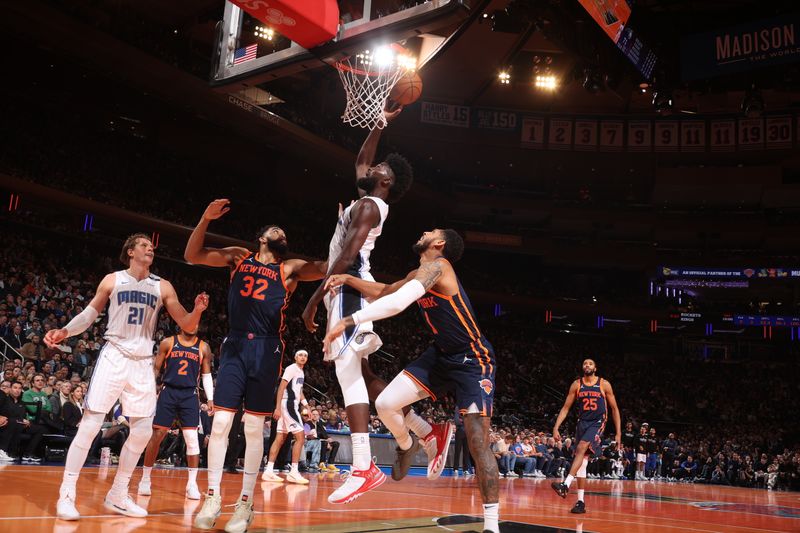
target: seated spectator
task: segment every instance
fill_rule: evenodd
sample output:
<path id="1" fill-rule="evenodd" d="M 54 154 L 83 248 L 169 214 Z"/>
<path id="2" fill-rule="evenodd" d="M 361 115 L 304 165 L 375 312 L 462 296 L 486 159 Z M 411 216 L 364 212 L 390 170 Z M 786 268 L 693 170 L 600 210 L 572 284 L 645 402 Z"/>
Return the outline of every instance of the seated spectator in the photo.
<path id="1" fill-rule="evenodd" d="M 527 453 L 520 438 L 518 436 L 516 440 L 510 447 L 510 451 L 516 455 L 515 466 L 519 466 L 521 469 L 523 477 L 538 477 L 534 473 L 536 466 L 536 459 L 532 457 L 531 458 L 532 448 L 529 444 Z"/>
<path id="2" fill-rule="evenodd" d="M 320 472 L 320 467 L 321 443 L 317 434 L 316 422 L 306 409 L 304 409 L 303 420 L 304 435 L 305 437 L 304 452 L 300 460 L 300 467 L 310 472 Z M 307 460 L 309 452 L 311 456 L 310 460 Z"/>
<path id="3" fill-rule="evenodd" d="M 547 446 L 543 441 L 541 437 L 537 435 L 534 439 L 534 455 L 537 459 L 536 477 L 546 477 L 551 474 L 551 469 L 553 460 L 553 456 L 548 451 Z"/>
<path id="4" fill-rule="evenodd" d="M 311 413 L 311 417 L 315 424 L 317 437 L 320 443 L 320 458 L 318 466 L 321 470 L 326 469 L 330 471 L 338 470 L 333 466 L 340 444 L 329 436 L 325 427 L 320 418 L 319 409 L 312 409 Z"/>
<path id="5" fill-rule="evenodd" d="M 67 401 L 63 403 L 60 412 L 64 427 L 64 434 L 71 441 L 75 436 L 83 414 L 83 409 L 82 405 L 84 396 L 82 387 L 77 387 L 70 391 L 67 397 Z M 68 382 L 63 382 L 60 395 L 71 388 Z"/>
<path id="6" fill-rule="evenodd" d="M 11 386 L 8 401 L 4 402 L 3 411 L 0 415 L 6 417 L 9 431 L 0 434 L 0 448 L 9 456 L 14 457 L 19 444 L 20 436 L 25 435 L 30 435 L 25 451 L 22 456 L 23 461 L 36 463 L 41 462 L 37 450 L 45 431 L 44 426 L 30 421 L 26 407 L 22 401 L 22 385 L 18 382 L 13 382 Z"/>
<path id="7" fill-rule="evenodd" d="M 45 423 L 49 424 L 51 420 L 52 410 L 47 393 L 43 391 L 46 382 L 46 377 L 42 374 L 35 374 L 31 382 L 31 388 L 23 393 L 22 397 L 22 401 L 26 407 L 27 411 L 28 420 L 34 423 Z"/>
<path id="8" fill-rule="evenodd" d="M 690 454 L 685 461 L 681 463 L 680 468 L 676 474 L 676 478 L 680 480 L 689 479 L 687 480 L 692 480 L 696 477 L 698 465 Z"/>

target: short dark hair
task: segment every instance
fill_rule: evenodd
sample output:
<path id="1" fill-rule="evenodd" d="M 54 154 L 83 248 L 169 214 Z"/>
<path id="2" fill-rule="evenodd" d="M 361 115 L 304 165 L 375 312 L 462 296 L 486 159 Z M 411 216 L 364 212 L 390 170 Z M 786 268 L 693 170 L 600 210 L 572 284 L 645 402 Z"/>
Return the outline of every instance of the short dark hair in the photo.
<path id="1" fill-rule="evenodd" d="M 276 224 L 269 224 L 260 228 L 255 238 L 256 242 L 260 244 L 260 238 L 267 232 L 272 228 L 276 228 L 280 227 Z"/>
<path id="2" fill-rule="evenodd" d="M 133 249 L 136 245 L 139 238 L 144 239 L 148 241 L 153 242 L 150 236 L 143 233 L 136 233 L 131 235 L 127 238 L 123 244 L 120 256 L 120 261 L 126 266 L 130 266 L 130 258 L 128 255 L 128 251 Z"/>
<path id="3" fill-rule="evenodd" d="M 444 229 L 442 232 L 445 242 L 442 252 L 445 258 L 452 263 L 457 261 L 462 257 L 464 249 L 464 243 L 463 239 L 458 232 L 452 229 Z"/>
<path id="4" fill-rule="evenodd" d="M 387 156 L 385 161 L 389 166 L 394 176 L 395 180 L 389 191 L 389 195 L 387 199 L 387 203 L 394 203 L 400 200 L 410 188 L 413 182 L 413 170 L 408 160 L 403 156 L 397 153 L 392 153 Z"/>

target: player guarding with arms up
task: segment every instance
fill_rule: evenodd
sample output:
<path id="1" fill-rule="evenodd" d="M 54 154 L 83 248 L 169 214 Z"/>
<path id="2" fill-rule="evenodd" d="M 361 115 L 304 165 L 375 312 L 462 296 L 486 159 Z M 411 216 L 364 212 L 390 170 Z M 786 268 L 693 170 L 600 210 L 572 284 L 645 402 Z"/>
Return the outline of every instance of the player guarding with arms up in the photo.
<path id="1" fill-rule="evenodd" d="M 394 316 L 416 301 L 421 313 L 433 336 L 433 344 L 417 359 L 408 365 L 380 394 L 375 402 L 379 417 L 396 438 L 398 449 L 392 472 L 393 479 L 400 480 L 407 475 L 413 457 L 420 447 L 419 441 L 409 433 L 408 417 L 403 417 L 403 408 L 430 396 L 434 401 L 441 393 L 454 390 L 457 408 L 462 416 L 470 452 L 476 464 L 476 474 L 484 508 L 484 531 L 499 532 L 498 464 L 490 450 L 489 433 L 495 387 L 496 364 L 493 347 L 480 331 L 470 302 L 451 264 L 461 258 L 464 246 L 461 236 L 452 229 L 436 229 L 422 235 L 413 248 L 420 258 L 419 268 L 409 273 L 406 278 L 390 285 L 371 282 L 351 276 L 337 276 L 327 282 L 330 288 L 346 285 L 375 300 L 368 306 L 331 326 L 325 339 L 325 351 L 331 350 L 336 337 L 348 328 Z"/>
<path id="2" fill-rule="evenodd" d="M 569 474 L 564 482 L 554 482 L 550 485 L 560 497 L 565 498 L 574 479 L 578 478 L 578 500 L 570 512 L 578 514 L 585 513 L 584 492 L 588 459 L 587 454 L 600 454 L 602 437 L 607 417 L 607 411 L 611 410 L 615 426 L 615 438 L 617 450 L 621 449 L 622 430 L 620 414 L 610 382 L 596 376 L 596 366 L 593 359 L 585 359 L 582 366 L 583 376 L 572 383 L 562 408 L 557 418 L 553 431 L 554 440 L 560 440 L 559 428 L 568 414 L 573 403 L 577 400 L 579 413 L 575 440 L 577 444 Z"/>
<path id="3" fill-rule="evenodd" d="M 228 296 L 229 332 L 223 343 L 214 399 L 215 409 L 208 449 L 208 491 L 202 508 L 194 522 L 195 528 L 212 529 L 221 510 L 220 485 L 230 429 L 239 406 L 244 405 L 243 421 L 246 443 L 242 489 L 233 515 L 226 525 L 225 532 L 245 532 L 253 518 L 253 494 L 263 456 L 263 430 L 265 417 L 273 413 L 277 380 L 280 376 L 284 349 L 285 311 L 298 282 L 322 279 L 326 268 L 324 262 L 313 262 L 297 259 L 284 259 L 289 250 L 285 232 L 276 225 L 267 225 L 257 233 L 258 251 L 254 253 L 243 247 L 209 248 L 204 246 L 205 236 L 210 221 L 219 218 L 229 211 L 229 199 L 219 199 L 210 203 L 188 241 L 184 259 L 194 264 L 230 268 L 231 280 Z"/>
<path id="4" fill-rule="evenodd" d="M 176 418 L 180 425 L 186 447 L 186 457 L 189 473 L 185 494 L 188 499 L 200 500 L 200 493 L 196 482 L 200 453 L 198 427 L 200 423 L 200 413 L 197 387 L 201 376 L 209 407 L 209 415 L 213 415 L 213 382 L 211 372 L 212 353 L 208 344 L 198 338 L 197 333 L 180 330 L 179 334 L 165 338 L 160 344 L 155 363 L 156 378 L 163 370 L 162 379 L 163 386 L 159 394 L 155 417 L 153 421 L 154 432 L 145 452 L 143 464 L 143 476 L 138 487 L 138 495 L 151 496 L 151 472 L 158 455 L 160 445 Z"/>
<path id="5" fill-rule="evenodd" d="M 308 352 L 304 350 L 298 350 L 295 355 L 295 363 L 288 366 L 284 372 L 276 398 L 276 407 L 273 417 L 277 422 L 272 426 L 278 431 L 269 452 L 268 462 L 261 480 L 275 482 L 285 481 L 274 473 L 274 463 L 283 445 L 288 433 L 292 433 L 294 440 L 292 451 L 291 471 L 286 478 L 288 482 L 299 484 L 306 484 L 310 483 L 299 473 L 299 462 L 304 450 L 304 425 L 299 410 L 300 403 L 306 407 L 308 403 L 303 394 L 304 374 L 303 369 L 308 360 Z"/>
<path id="6" fill-rule="evenodd" d="M 169 282 L 149 272 L 155 255 L 149 235 L 133 234 L 123 244 L 120 260 L 127 268 L 105 276 L 88 306 L 63 328 L 47 331 L 45 343 L 54 348 L 69 337 L 79 335 L 90 328 L 109 302 L 108 322 L 104 337 L 106 342 L 100 352 L 84 404 L 83 416 L 68 451 L 57 509 L 57 517 L 64 520 L 77 520 L 81 517 L 75 506 L 76 483 L 92 443 L 100 429 L 106 415 L 119 399 L 125 416 L 129 418 L 130 432 L 120 454 L 117 472 L 111 489 L 104 500 L 105 507 L 114 512 L 133 517 L 146 517 L 148 512 L 136 504 L 128 494 L 130 478 L 151 436 L 157 396 L 153 368 L 153 336 L 162 304 L 176 323 L 185 330 L 196 331 L 202 314 L 208 306 L 208 296 L 203 293 L 196 297 L 193 312 L 187 312 L 181 304 L 173 287 Z"/>

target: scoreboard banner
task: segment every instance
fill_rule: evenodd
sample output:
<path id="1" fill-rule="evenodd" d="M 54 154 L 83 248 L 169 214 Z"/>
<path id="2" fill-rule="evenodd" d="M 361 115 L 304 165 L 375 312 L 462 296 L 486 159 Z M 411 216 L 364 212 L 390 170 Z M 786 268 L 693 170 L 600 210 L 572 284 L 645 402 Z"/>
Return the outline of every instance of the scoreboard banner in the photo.
<path id="1" fill-rule="evenodd" d="M 796 278 L 800 277 L 800 268 L 786 268 L 768 267 L 733 269 L 722 269 L 695 267 L 679 267 L 661 266 L 659 269 L 660 274 L 667 278 L 767 278 Z"/>

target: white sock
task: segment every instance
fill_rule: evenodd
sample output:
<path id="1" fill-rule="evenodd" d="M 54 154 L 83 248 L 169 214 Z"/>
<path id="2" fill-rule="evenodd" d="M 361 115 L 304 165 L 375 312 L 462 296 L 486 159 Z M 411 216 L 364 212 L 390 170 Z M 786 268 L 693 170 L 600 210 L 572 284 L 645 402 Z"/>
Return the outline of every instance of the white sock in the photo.
<path id="1" fill-rule="evenodd" d="M 130 479 L 141 455 L 141 451 L 133 451 L 126 443 L 121 450 L 116 474 L 112 486 L 111 491 L 116 495 L 124 495 L 128 493 Z"/>
<path id="2" fill-rule="evenodd" d="M 369 469 L 371 462 L 371 452 L 368 433 L 352 433 L 351 436 L 352 445 L 353 465 L 353 470 L 365 470 Z"/>
<path id="3" fill-rule="evenodd" d="M 568 475 L 565 480 L 564 483 L 567 487 L 569 487 L 574 479 L 575 479 L 574 476 L 570 475 Z"/>
<path id="4" fill-rule="evenodd" d="M 417 415 L 412 408 L 405 417 L 405 425 L 420 438 L 424 438 L 429 435 L 432 430 L 432 428 L 430 424 L 418 415 Z"/>
<path id="5" fill-rule="evenodd" d="M 484 524 L 483 529 L 495 533 L 499 533 L 499 503 L 483 504 L 484 514 Z"/>
<path id="6" fill-rule="evenodd" d="M 75 493 L 77 481 L 79 477 L 79 472 L 70 472 L 65 470 L 63 477 L 61 488 L 61 492 L 66 491 L 69 493 L 73 494 Z"/>
<path id="7" fill-rule="evenodd" d="M 229 411 L 221 410 L 215 413 L 208 448 L 208 472 L 207 476 L 208 490 L 208 494 L 219 495 L 225 457 L 228 445 L 228 435 L 231 428 L 235 413 Z"/>
<path id="8" fill-rule="evenodd" d="M 584 489 L 578 489 L 577 492 L 577 500 L 580 501 L 584 501 Z"/>
<path id="9" fill-rule="evenodd" d="M 265 469 L 266 472 L 274 473 L 274 462 L 270 461 L 269 460 Z"/>
<path id="10" fill-rule="evenodd" d="M 198 468 L 194 468 L 190 467 L 188 470 L 189 477 L 188 484 L 192 485 L 196 485 L 197 483 L 197 478 Z"/>
<path id="11" fill-rule="evenodd" d="M 143 466 L 143 471 L 142 480 L 145 481 L 150 481 L 151 475 L 152 467 Z"/>
<path id="12" fill-rule="evenodd" d="M 243 476 L 242 489 L 240 495 L 240 500 L 247 501 L 251 500 L 253 495 L 255 486 L 257 481 L 258 472 L 251 473 L 244 471 Z"/>
<path id="13" fill-rule="evenodd" d="M 294 473 L 299 473 L 298 467 L 298 463 L 294 462 L 292 463 L 291 464 L 291 472 Z"/>

